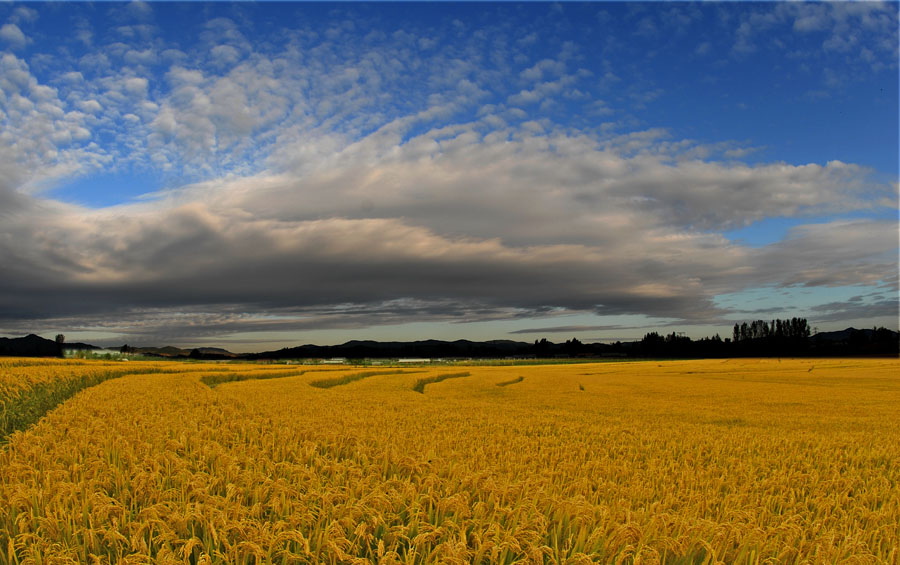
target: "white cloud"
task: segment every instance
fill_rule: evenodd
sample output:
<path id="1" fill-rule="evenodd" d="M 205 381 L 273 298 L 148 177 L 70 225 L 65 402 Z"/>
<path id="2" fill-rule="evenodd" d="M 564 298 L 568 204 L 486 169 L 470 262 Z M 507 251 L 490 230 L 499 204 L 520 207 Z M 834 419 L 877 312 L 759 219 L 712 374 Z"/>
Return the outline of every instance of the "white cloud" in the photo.
<path id="1" fill-rule="evenodd" d="M 235 47 L 250 49 L 250 43 L 241 31 L 239 26 L 231 19 L 222 17 L 218 17 L 208 21 L 205 25 L 205 30 L 201 35 L 202 39 L 211 45 L 223 44 L 227 43 Z"/>
<path id="2" fill-rule="evenodd" d="M 57 89 L 41 84 L 31 73 L 26 62 L 9 53 L 0 56 L 0 90 L 6 93 L 6 101 L 0 100 L 5 113 L 4 126 L 0 132 L 0 142 L 5 145 L 6 159 L 30 173 L 16 188 L 28 192 L 40 191 L 52 184 L 53 180 L 65 175 L 76 174 L 106 160 L 107 156 L 97 147 L 86 143 L 92 135 L 84 123 L 87 115 L 81 112 L 66 111 L 66 103 L 59 98 Z"/>
<path id="3" fill-rule="evenodd" d="M 71 71 L 60 75 L 59 80 L 63 82 L 72 83 L 78 83 L 84 81 L 84 75 L 80 72 L 75 71 Z"/>
<path id="4" fill-rule="evenodd" d="M 597 148 L 594 139 L 536 133 L 548 126 L 534 123 L 498 136 L 482 137 L 467 126 L 438 135 L 435 131 L 411 139 L 401 146 L 380 147 L 375 157 L 353 145 L 336 152 L 333 146 L 324 150 L 333 156 L 326 167 L 315 170 L 304 169 L 301 194 L 292 176 L 249 179 L 248 184 L 235 184 L 221 193 L 223 210 L 232 207 L 285 218 L 352 217 L 358 212 L 347 208 L 345 202 L 371 201 L 379 212 L 418 220 L 438 233 L 464 233 L 483 238 L 501 237 L 505 241 L 518 244 L 545 242 L 613 243 L 623 221 L 638 230 L 652 226 L 681 230 L 731 229 L 768 216 L 822 213 L 868 207 L 866 170 L 836 161 L 825 166 L 760 165 L 755 167 L 702 161 L 672 161 L 672 153 L 660 153 L 662 132 L 650 131 L 611 142 L 607 148 Z M 670 144 L 676 152 L 693 150 L 692 144 Z M 295 160 L 307 160 L 298 146 L 293 153 Z M 265 208 L 264 202 L 278 202 L 274 209 Z M 390 185 L 382 185 L 380 179 L 390 179 Z M 215 197 L 204 193 L 204 202 Z"/>
<path id="5" fill-rule="evenodd" d="M 541 94 L 536 90 L 525 90 L 523 89 L 517 94 L 509 96 L 507 100 L 510 104 L 523 105 L 527 105 L 535 103 L 541 100 Z"/>
<path id="6" fill-rule="evenodd" d="M 187 54 L 180 50 L 171 48 L 162 50 L 161 57 L 168 62 L 175 63 L 180 63 L 188 58 Z"/>
<path id="7" fill-rule="evenodd" d="M 147 79 L 142 77 L 132 77 L 124 80 L 123 84 L 124 90 L 133 96 L 141 98 L 145 97 L 147 93 L 149 83 Z"/>
<path id="8" fill-rule="evenodd" d="M 825 5 L 819 5 L 811 4 L 804 7 L 802 11 L 793 16 L 793 31 L 798 32 L 808 32 L 824 30 L 832 24 L 831 19 L 828 13 L 828 7 Z"/>
<path id="9" fill-rule="evenodd" d="M 84 70 L 99 73 L 111 68 L 111 63 L 108 57 L 103 52 L 93 52 L 85 55 L 79 59 L 79 66 Z"/>
<path id="10" fill-rule="evenodd" d="M 522 71 L 520 75 L 523 79 L 531 81 L 537 81 L 543 79 L 547 74 L 559 76 L 565 73 L 565 64 L 561 62 L 548 59 L 544 59 L 531 67 Z"/>
<path id="11" fill-rule="evenodd" d="M 238 50 L 230 45 L 217 45 L 210 50 L 210 55 L 213 63 L 218 66 L 229 66 L 235 64 L 240 58 L 240 54 Z"/>
<path id="12" fill-rule="evenodd" d="M 38 19 L 38 13 L 37 11 L 26 6 L 18 6 L 13 12 L 11 20 L 15 22 L 23 22 L 32 23 Z"/>
<path id="13" fill-rule="evenodd" d="M 898 13 L 890 3 L 876 2 L 848 3 L 803 3 L 787 2 L 774 5 L 762 5 L 741 16 L 735 35 L 734 52 L 744 57 L 762 48 L 784 50 L 787 46 L 782 42 L 762 40 L 763 36 L 774 29 L 788 27 L 794 32 L 806 37 L 822 37 L 822 50 L 809 50 L 802 53 L 805 58 L 820 58 L 829 52 L 847 53 L 851 60 L 861 59 L 866 51 L 879 59 L 878 68 L 897 68 Z"/>
<path id="14" fill-rule="evenodd" d="M 592 115 L 599 116 L 607 116 L 611 115 L 615 113 L 607 104 L 604 100 L 595 100 L 591 102 L 588 108 L 588 112 Z"/>
<path id="15" fill-rule="evenodd" d="M 573 75 L 561 77 L 559 80 L 540 83 L 530 90 L 522 90 L 518 93 L 508 97 L 506 102 L 516 105 L 529 105 L 544 100 L 548 97 L 553 96 L 559 93 L 566 87 L 572 84 L 578 79 Z"/>
<path id="16" fill-rule="evenodd" d="M 126 12 L 132 17 L 138 20 L 145 21 L 151 19 L 153 15 L 153 10 L 151 5 L 147 2 L 140 0 L 132 0 L 126 4 Z"/>
<path id="17" fill-rule="evenodd" d="M 87 27 L 82 27 L 77 28 L 74 33 L 75 38 L 79 41 L 84 45 L 88 47 L 92 45 L 93 41 L 93 34 L 92 30 Z"/>
<path id="18" fill-rule="evenodd" d="M 418 45 L 419 49 L 423 50 L 427 50 L 432 49 L 437 46 L 438 42 L 436 39 L 425 37 L 423 37 L 418 39 Z"/>
<path id="19" fill-rule="evenodd" d="M 123 59 L 128 63 L 134 65 L 154 65 L 157 61 L 157 57 L 156 53 L 153 49 L 147 48 L 149 49 L 140 50 L 130 49 L 124 54 Z"/>
<path id="20" fill-rule="evenodd" d="M 12 47 L 16 49 L 21 49 L 25 47 L 28 41 L 26 37 L 19 27 L 12 23 L 8 23 L 0 27 L 0 39 L 6 42 Z"/>
<path id="21" fill-rule="evenodd" d="M 93 114 L 99 113 L 103 109 L 101 104 L 95 100 L 91 99 L 91 100 L 82 101 L 78 103 L 79 108 L 86 112 Z"/>

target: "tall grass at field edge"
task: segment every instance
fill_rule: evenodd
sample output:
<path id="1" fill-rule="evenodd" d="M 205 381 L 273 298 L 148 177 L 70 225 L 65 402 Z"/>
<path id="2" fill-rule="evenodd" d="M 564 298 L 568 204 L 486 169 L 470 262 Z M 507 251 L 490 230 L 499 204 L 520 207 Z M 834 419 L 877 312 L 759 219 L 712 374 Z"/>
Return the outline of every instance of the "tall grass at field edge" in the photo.
<path id="1" fill-rule="evenodd" d="M 108 380 L 137 373 L 123 368 L 101 373 L 85 375 L 79 378 L 67 380 L 58 380 L 38 384 L 18 395 L 4 400 L 0 406 L 0 445 L 14 432 L 24 430 L 36 423 L 48 412 L 82 390 L 99 384 Z M 151 373 L 155 371 L 139 371 L 143 373 Z"/>

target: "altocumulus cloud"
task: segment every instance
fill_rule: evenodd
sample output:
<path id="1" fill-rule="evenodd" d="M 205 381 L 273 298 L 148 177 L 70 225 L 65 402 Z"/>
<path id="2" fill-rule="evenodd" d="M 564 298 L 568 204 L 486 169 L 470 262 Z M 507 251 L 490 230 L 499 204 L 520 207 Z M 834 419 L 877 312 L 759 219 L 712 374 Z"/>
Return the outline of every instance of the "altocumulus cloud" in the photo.
<path id="1" fill-rule="evenodd" d="M 0 137 L 0 327 L 14 330 L 46 325 L 114 331 L 139 339 L 215 336 L 240 332 L 366 327 L 410 321 L 457 322 L 535 318 L 567 312 L 649 316 L 696 324 L 720 324 L 730 313 L 715 304 L 716 295 L 753 287 L 866 285 L 897 289 L 897 221 L 832 216 L 896 205 L 896 189 L 875 179 L 871 168 L 836 160 L 815 164 L 734 161 L 745 152 L 738 144 L 692 142 L 662 128 L 597 127 L 564 118 L 551 107 L 582 99 L 586 113 L 597 96 L 585 94 L 601 77 L 578 64 L 578 46 L 562 43 L 554 58 L 531 56 L 512 47 L 532 30 L 491 29 L 491 33 L 460 33 L 455 25 L 423 33 L 376 28 L 362 36 L 350 17 L 319 34 L 290 28 L 271 41 L 255 41 L 251 30 L 221 16 L 203 24 L 196 45 L 168 44 L 152 26 L 117 30 L 115 53 L 90 49 L 43 81 L 25 60 L 10 52 L 0 58 L 4 129 Z M 143 198 L 97 209 L 55 200 L 47 190 L 62 179 L 119 169 L 168 171 L 183 181 Z M 758 248 L 735 243 L 723 233 L 771 217 L 801 218 L 783 240 Z M 777 17 L 805 31 L 833 24 L 824 14 L 788 15 L 779 7 Z M 154 5 L 140 5 L 132 17 L 151 22 Z M 629 109 L 618 109 L 625 123 L 638 121 Z M 444 46 L 423 55 L 422 44 Z"/>

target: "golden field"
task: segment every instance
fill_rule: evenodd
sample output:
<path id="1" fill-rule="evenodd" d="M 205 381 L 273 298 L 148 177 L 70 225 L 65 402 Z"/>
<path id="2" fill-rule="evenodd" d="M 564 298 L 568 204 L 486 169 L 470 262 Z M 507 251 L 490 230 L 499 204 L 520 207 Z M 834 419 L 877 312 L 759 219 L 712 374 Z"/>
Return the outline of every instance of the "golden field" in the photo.
<path id="1" fill-rule="evenodd" d="M 900 563 L 900 364 L 897 360 L 753 359 L 524 366 L 364 368 L 154 363 L 80 391 L 26 430 L 12 433 L 0 448 L 0 563 Z M 32 383 L 90 370 L 91 362 L 12 361 L 0 361 L 0 386 L 15 391 L 13 375 L 32 373 Z"/>

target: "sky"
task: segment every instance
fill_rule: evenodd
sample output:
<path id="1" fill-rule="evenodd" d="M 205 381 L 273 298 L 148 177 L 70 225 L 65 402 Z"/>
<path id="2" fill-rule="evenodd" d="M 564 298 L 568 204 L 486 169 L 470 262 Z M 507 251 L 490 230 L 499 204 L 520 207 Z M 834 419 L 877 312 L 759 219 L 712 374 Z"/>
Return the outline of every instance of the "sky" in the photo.
<path id="1" fill-rule="evenodd" d="M 0 335 L 35 333 L 104 345 L 220 346 L 239 352 L 351 340 L 487 339 L 613 341 L 639 339 L 649 331 L 728 337 L 735 322 L 801 316 L 819 331 L 898 324 L 898 3 L 180 3 L 1 3 L 0 12 Z"/>

